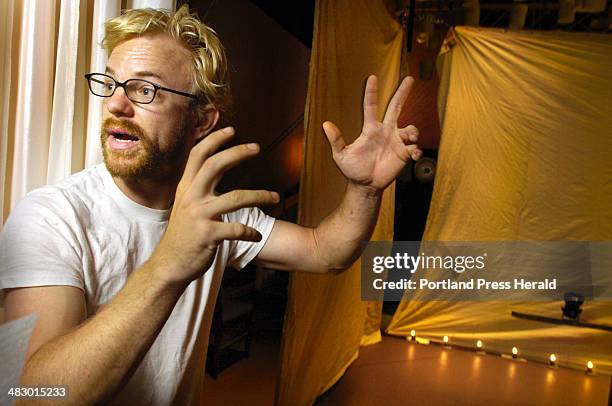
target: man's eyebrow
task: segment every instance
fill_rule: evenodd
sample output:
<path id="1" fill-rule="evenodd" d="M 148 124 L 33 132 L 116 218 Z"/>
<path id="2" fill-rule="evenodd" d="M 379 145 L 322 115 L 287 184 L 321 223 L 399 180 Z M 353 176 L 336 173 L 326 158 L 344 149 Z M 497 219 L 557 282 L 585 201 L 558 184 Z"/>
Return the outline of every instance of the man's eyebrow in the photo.
<path id="1" fill-rule="evenodd" d="M 165 81 L 163 77 L 156 73 L 151 71 L 139 71 L 135 72 L 135 77 L 151 77 L 156 78 L 162 81 L 163 82 Z M 106 67 L 106 72 L 114 76 L 115 72 L 112 68 L 108 67 Z"/>
<path id="2" fill-rule="evenodd" d="M 142 77 L 153 77 L 158 79 L 162 81 L 165 79 L 158 74 L 154 72 L 148 71 L 137 71 L 139 72 L 135 72 L 135 76 Z"/>

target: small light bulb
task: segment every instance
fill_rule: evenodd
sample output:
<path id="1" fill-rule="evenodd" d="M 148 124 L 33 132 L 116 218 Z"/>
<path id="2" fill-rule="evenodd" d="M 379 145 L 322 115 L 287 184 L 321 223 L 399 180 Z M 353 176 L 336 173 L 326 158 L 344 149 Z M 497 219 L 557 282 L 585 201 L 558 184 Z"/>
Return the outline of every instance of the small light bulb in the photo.
<path id="1" fill-rule="evenodd" d="M 481 340 L 478 340 L 476 343 L 477 348 L 480 349 L 483 347 L 483 344 Z"/>
<path id="2" fill-rule="evenodd" d="M 553 353 L 554 354 L 550 354 L 549 359 L 549 364 L 553 366 L 556 364 L 556 359 L 557 361 L 556 355 Z"/>
<path id="3" fill-rule="evenodd" d="M 446 336 L 443 336 L 443 340 L 446 345 L 449 341 L 449 340 L 448 336 L 444 335 Z"/>
<path id="4" fill-rule="evenodd" d="M 513 347 L 512 350 L 512 354 L 513 358 L 516 358 L 518 354 L 518 350 L 517 347 Z"/>
<path id="5" fill-rule="evenodd" d="M 412 338 L 416 337 L 416 332 L 413 328 L 410 333 L 410 334 Z"/>
<path id="6" fill-rule="evenodd" d="M 594 366 L 593 362 L 589 360 L 586 365 L 587 370 L 585 371 L 588 373 L 592 373 L 593 371 Z"/>
<path id="7" fill-rule="evenodd" d="M 416 39 L 417 43 L 422 44 L 427 42 L 428 40 L 428 34 L 426 33 L 419 33 L 416 37 Z"/>

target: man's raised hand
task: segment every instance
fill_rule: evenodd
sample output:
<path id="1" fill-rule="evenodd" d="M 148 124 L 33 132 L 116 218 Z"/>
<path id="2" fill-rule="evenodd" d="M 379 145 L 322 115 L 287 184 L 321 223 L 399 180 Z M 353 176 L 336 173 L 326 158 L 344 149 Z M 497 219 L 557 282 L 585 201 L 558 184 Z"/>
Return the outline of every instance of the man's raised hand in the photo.
<path id="1" fill-rule="evenodd" d="M 418 129 L 411 124 L 401 129 L 396 126 L 403 105 L 414 81 L 411 77 L 407 77 L 403 80 L 390 102 L 382 122 L 378 121 L 377 90 L 377 77 L 372 75 L 367 80 L 363 102 L 364 120 L 361 135 L 351 144 L 347 146 L 337 126 L 327 120 L 323 125 L 324 131 L 330 143 L 334 160 L 341 171 L 348 180 L 358 185 L 365 186 L 377 191 L 382 191 L 397 177 L 402 169 L 412 157 L 415 161 L 421 157 L 422 152 L 415 143 L 418 139 Z"/>
<path id="2" fill-rule="evenodd" d="M 234 134 L 234 130 L 230 127 L 211 133 L 191 150 L 184 173 L 178 186 L 172 211 L 166 232 L 152 257 L 161 266 L 162 271 L 156 276 L 165 283 L 187 284 L 202 275 L 213 262 L 219 244 L 224 240 L 261 241 L 261 236 L 257 230 L 239 223 L 226 223 L 221 221 L 221 215 L 243 208 L 277 203 L 280 199 L 277 193 L 264 190 L 236 190 L 220 195 L 214 193 L 215 188 L 225 172 L 242 162 L 256 155 L 259 151 L 258 144 L 245 144 L 236 146 L 217 152 Z"/>

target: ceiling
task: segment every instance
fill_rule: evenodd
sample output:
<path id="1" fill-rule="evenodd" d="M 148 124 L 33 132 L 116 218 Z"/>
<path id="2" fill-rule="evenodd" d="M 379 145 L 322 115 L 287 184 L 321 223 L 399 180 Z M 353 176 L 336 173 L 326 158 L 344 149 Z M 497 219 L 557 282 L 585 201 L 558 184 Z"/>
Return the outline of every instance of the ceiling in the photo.
<path id="1" fill-rule="evenodd" d="M 479 26 L 507 28 L 509 24 L 513 8 L 518 5 L 527 5 L 527 10 L 523 25 L 523 29 L 542 30 L 560 29 L 565 31 L 598 32 L 612 32 L 612 0 L 563 0 L 575 3 L 573 7 L 565 19 L 571 21 L 559 24 L 560 2 L 556 0 L 515 1 L 511 0 L 482 0 L 478 1 L 462 0 L 416 0 L 415 7 L 415 16 L 432 15 L 450 26 L 464 24 L 468 10 L 474 4 L 478 5 L 479 11 L 477 18 Z M 289 1 L 267 0 L 249 0 L 305 45 L 311 48 L 314 17 L 315 0 L 299 0 Z"/>
<path id="2" fill-rule="evenodd" d="M 315 0 L 295 0 L 289 1 L 267 0 L 249 0 L 286 30 L 296 37 L 303 44 L 310 48 L 312 43 L 312 39 L 314 19 Z"/>

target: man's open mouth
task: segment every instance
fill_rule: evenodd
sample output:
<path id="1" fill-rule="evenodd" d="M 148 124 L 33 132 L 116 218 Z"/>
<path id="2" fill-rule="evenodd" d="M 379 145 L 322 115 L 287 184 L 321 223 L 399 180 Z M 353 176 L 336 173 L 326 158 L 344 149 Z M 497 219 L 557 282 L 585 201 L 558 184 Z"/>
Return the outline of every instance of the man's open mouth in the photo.
<path id="1" fill-rule="evenodd" d="M 126 149 L 131 147 L 137 144 L 141 140 L 138 136 L 130 133 L 123 129 L 116 128 L 112 128 L 107 130 L 108 136 L 108 141 L 111 148 L 116 149 Z"/>
<path id="2" fill-rule="evenodd" d="M 109 135 L 116 139 L 117 141 L 122 142 L 135 142 L 139 140 L 138 136 L 130 134 L 129 133 L 116 130 L 111 130 L 110 132 L 109 130 Z"/>

